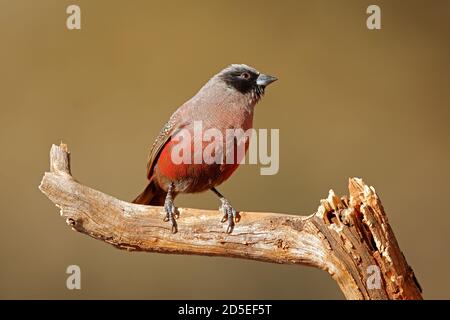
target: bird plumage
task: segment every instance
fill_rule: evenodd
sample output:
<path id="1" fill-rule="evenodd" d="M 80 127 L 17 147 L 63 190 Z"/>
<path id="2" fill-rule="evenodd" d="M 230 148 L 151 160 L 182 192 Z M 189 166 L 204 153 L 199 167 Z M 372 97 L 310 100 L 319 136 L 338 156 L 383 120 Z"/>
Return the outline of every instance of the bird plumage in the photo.
<path id="1" fill-rule="evenodd" d="M 228 129 L 241 129 L 245 131 L 252 128 L 254 108 L 263 95 L 266 86 L 277 78 L 261 74 L 255 69 L 246 65 L 238 65 L 234 64 L 224 69 L 209 80 L 194 96 L 175 111 L 160 132 L 152 146 L 147 167 L 147 177 L 149 181 L 147 188 L 132 202 L 149 205 L 163 205 L 170 186 L 172 200 L 180 192 L 190 193 L 206 191 L 219 185 L 227 179 L 237 168 L 240 162 L 228 163 L 196 163 L 192 161 L 188 163 L 175 164 L 171 156 L 172 150 L 176 143 L 172 138 L 182 129 L 194 136 L 194 122 L 201 122 L 203 131 L 214 128 L 223 133 Z M 237 142 L 230 144 L 223 141 L 225 148 L 223 156 L 233 148 L 238 148 Z M 196 150 L 192 140 L 192 160 L 198 152 L 202 152 L 208 143 L 204 141 L 201 150 Z M 245 146 L 246 151 L 248 146 L 248 140 Z"/>

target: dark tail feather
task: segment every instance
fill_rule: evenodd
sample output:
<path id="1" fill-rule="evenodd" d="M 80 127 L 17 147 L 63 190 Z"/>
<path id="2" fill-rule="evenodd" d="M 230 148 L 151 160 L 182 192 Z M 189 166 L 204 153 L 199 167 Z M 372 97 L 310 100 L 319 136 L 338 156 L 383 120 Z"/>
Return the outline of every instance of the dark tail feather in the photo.
<path id="1" fill-rule="evenodd" d="M 156 185 L 151 179 L 144 191 L 133 200 L 132 203 L 147 205 L 161 206 L 164 205 L 165 200 L 167 193 Z"/>

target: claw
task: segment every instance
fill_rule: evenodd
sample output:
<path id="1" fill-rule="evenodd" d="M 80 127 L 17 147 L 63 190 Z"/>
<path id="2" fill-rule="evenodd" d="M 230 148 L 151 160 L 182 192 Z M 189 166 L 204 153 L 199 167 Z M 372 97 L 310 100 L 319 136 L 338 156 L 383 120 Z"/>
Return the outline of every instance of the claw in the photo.
<path id="1" fill-rule="evenodd" d="M 225 213 L 221 220 L 221 223 L 223 223 L 227 221 L 228 217 L 227 213 L 226 215 Z"/>
<path id="2" fill-rule="evenodd" d="M 228 200 L 224 199 L 226 198 L 221 198 L 222 205 L 219 209 L 219 211 L 223 213 L 224 215 L 221 220 L 222 223 L 228 221 L 228 225 L 226 231 L 226 233 L 230 234 L 233 230 L 234 229 L 235 221 L 237 222 L 241 219 L 240 218 L 236 211 L 231 205 Z"/>
<path id="3" fill-rule="evenodd" d="M 167 195 L 165 201 L 164 205 L 164 209 L 166 213 L 166 215 L 163 220 L 166 222 L 170 221 L 171 223 L 171 232 L 175 234 L 178 230 L 177 229 L 177 224 L 176 219 L 180 218 L 179 217 L 179 213 L 177 209 L 174 205 L 172 195 L 173 184 L 172 183 L 169 187 Z"/>
<path id="4" fill-rule="evenodd" d="M 173 213 L 174 212 L 170 212 L 164 219 L 165 223 L 166 222 L 170 220 L 171 224 L 171 229 L 172 233 L 177 233 L 178 229 L 177 228 L 177 224 L 176 219 Z"/>

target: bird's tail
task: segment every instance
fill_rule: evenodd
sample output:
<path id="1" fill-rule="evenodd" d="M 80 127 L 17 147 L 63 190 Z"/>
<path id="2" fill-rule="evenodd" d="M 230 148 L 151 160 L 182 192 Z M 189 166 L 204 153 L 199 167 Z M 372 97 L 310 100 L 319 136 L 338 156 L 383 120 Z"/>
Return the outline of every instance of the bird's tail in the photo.
<path id="1" fill-rule="evenodd" d="M 155 184 L 153 180 L 150 180 L 144 191 L 135 198 L 132 202 L 133 203 L 138 204 L 149 205 L 160 206 L 164 205 L 165 200 L 167 193 L 166 191 L 165 191 Z"/>

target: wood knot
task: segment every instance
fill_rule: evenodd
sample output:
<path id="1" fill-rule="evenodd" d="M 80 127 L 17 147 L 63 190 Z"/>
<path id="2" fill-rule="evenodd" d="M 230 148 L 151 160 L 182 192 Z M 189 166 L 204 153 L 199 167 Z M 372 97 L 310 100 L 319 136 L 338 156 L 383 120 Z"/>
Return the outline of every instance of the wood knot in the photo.
<path id="1" fill-rule="evenodd" d="M 74 227 L 76 224 L 76 220 L 72 218 L 68 218 L 67 217 L 66 222 L 69 226 Z"/>
<path id="2" fill-rule="evenodd" d="M 278 239 L 276 243 L 278 248 L 284 250 L 288 249 L 289 247 L 289 245 L 284 240 L 280 239 Z"/>

